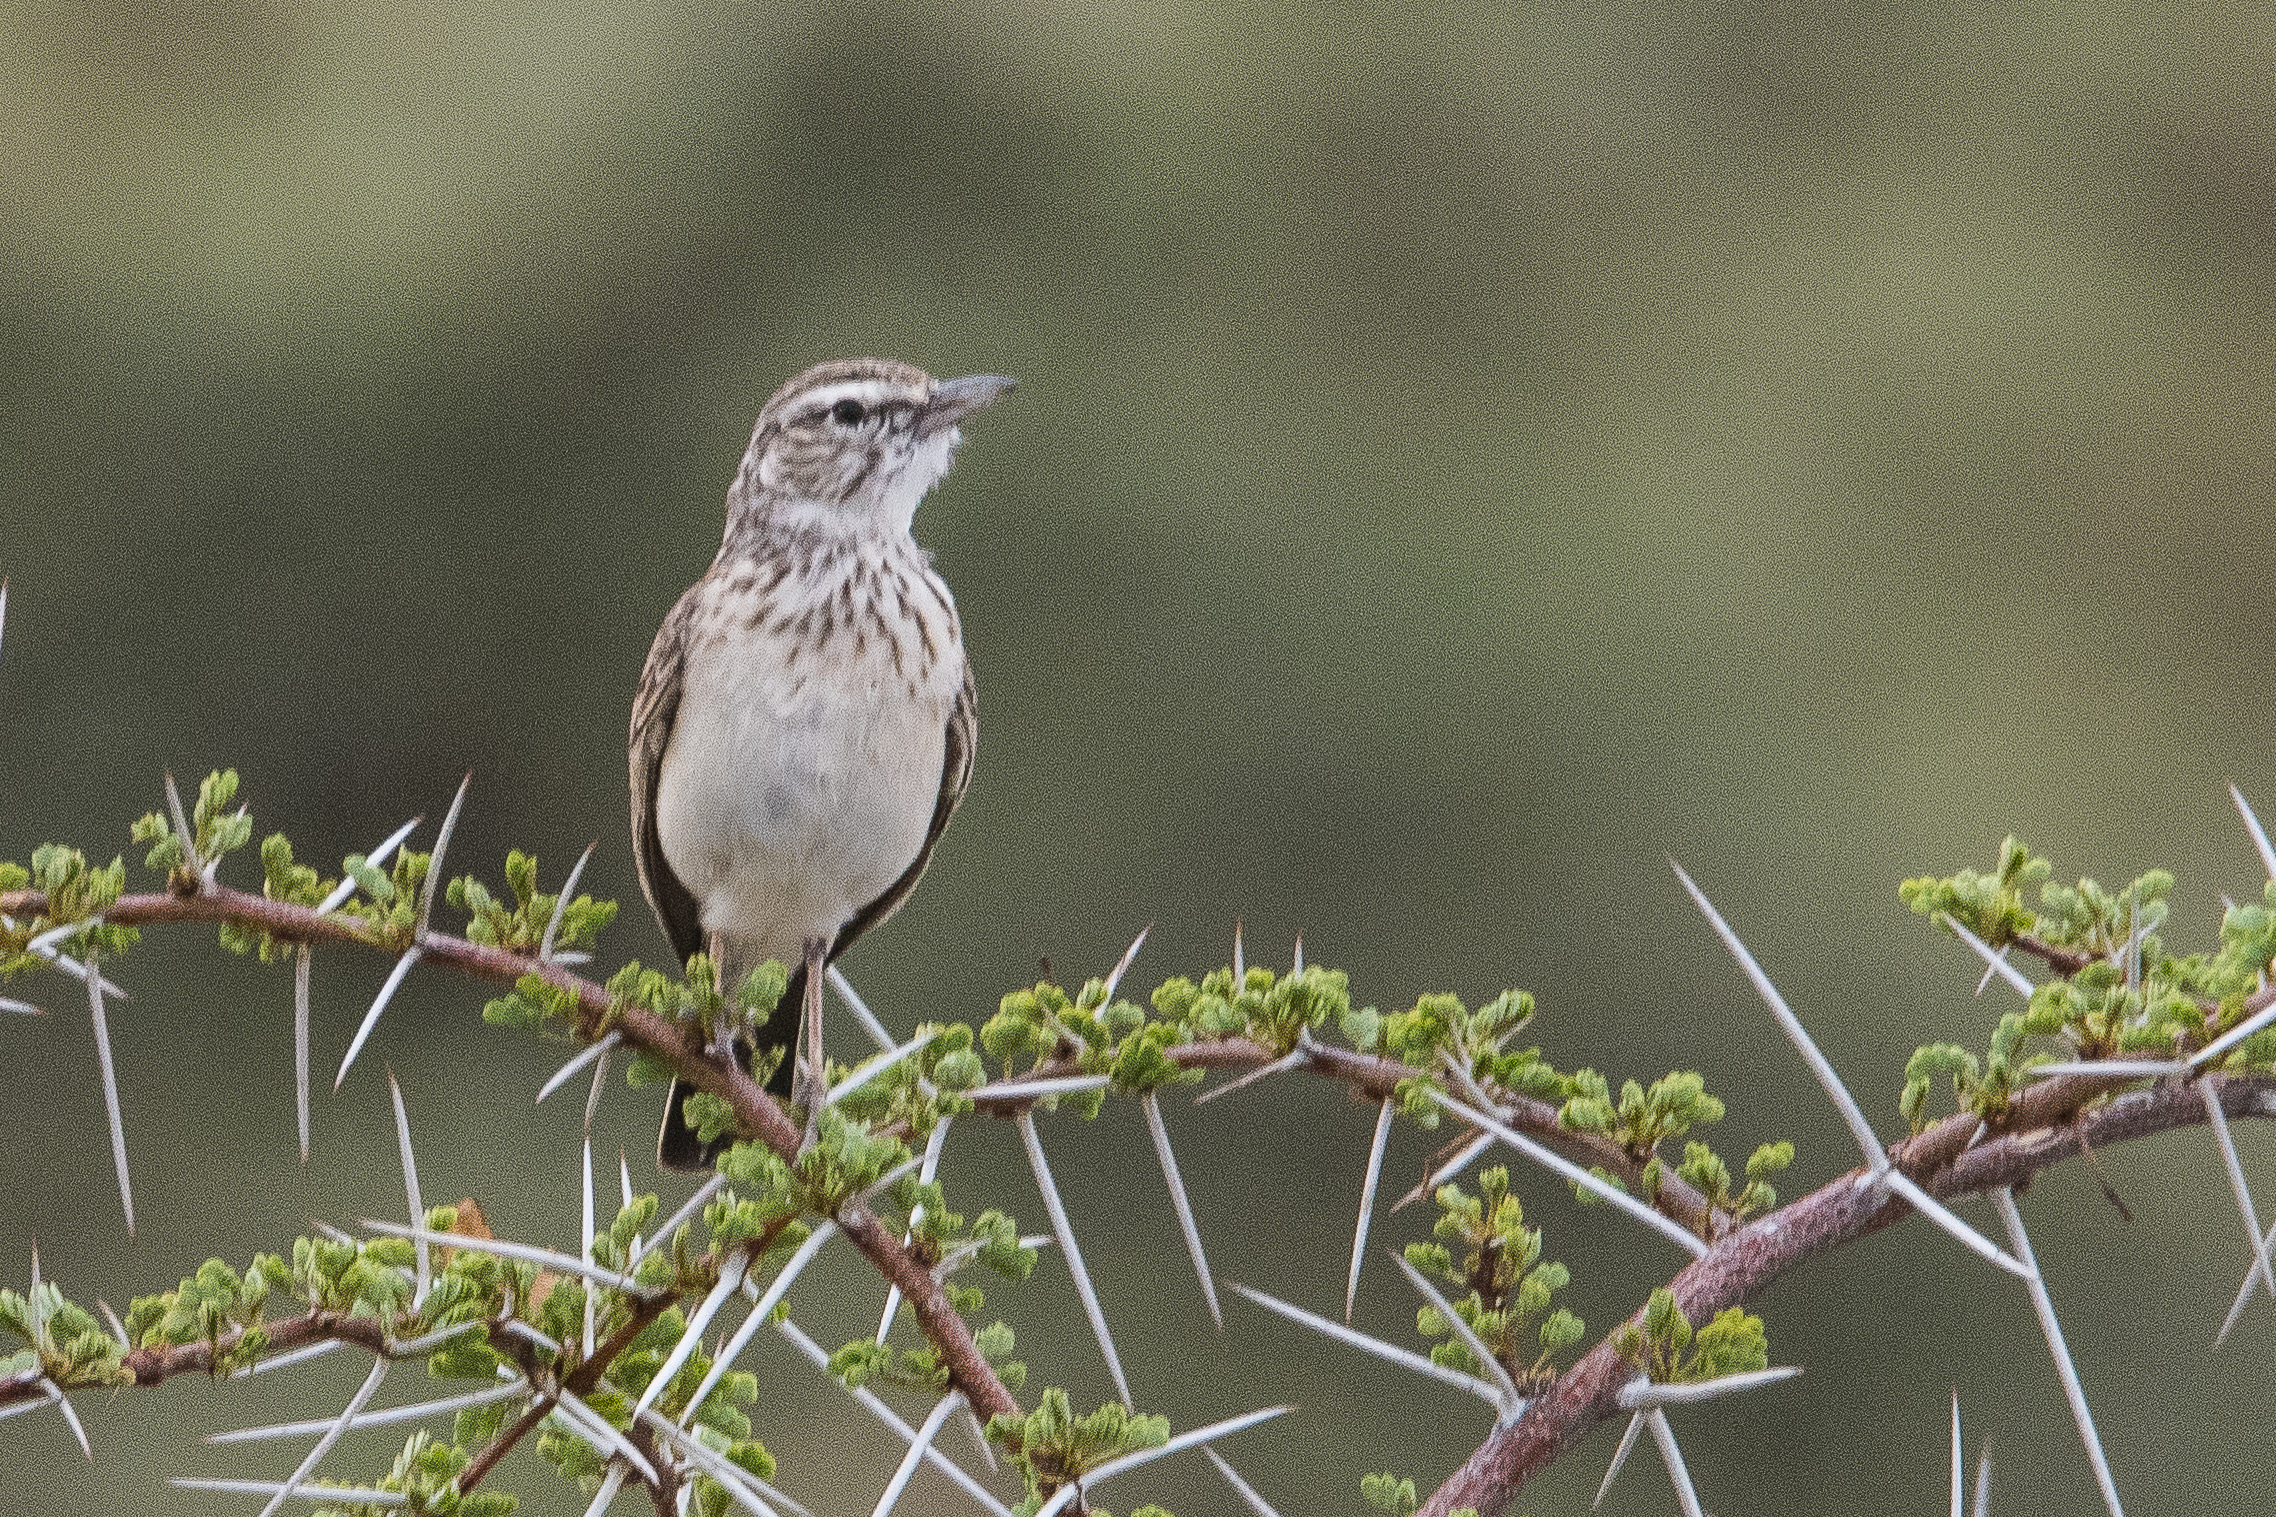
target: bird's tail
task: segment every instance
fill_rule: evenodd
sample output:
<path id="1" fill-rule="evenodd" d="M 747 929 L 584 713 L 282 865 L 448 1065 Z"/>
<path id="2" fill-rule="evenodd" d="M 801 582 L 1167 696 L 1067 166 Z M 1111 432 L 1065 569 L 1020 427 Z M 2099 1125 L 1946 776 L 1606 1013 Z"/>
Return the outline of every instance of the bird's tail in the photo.
<path id="1" fill-rule="evenodd" d="M 697 1088 L 677 1078 L 672 1083 L 663 1116 L 657 1154 L 659 1166 L 676 1171 L 704 1171 L 737 1139 L 726 1135 L 706 1144 L 686 1117 L 684 1102 Z M 768 1052 L 795 1039 L 798 1018 L 784 1013 L 783 1008 L 793 1011 L 804 1003 L 805 971 L 801 968 L 792 970 L 775 1018 L 760 1033 L 773 1034 L 764 1045 Z M 780 1059 L 767 1084 L 769 1093 L 787 1098 L 790 1094 L 794 1060 L 787 1057 Z M 734 1045 L 735 1057 L 744 1069 L 749 1070 L 762 1050 L 748 1035 L 738 1035 Z"/>

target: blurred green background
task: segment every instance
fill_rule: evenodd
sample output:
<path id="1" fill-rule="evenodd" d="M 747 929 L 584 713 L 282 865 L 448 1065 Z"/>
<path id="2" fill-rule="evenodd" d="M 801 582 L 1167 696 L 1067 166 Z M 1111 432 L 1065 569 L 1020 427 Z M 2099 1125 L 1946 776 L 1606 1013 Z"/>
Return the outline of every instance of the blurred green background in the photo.
<path id="1" fill-rule="evenodd" d="M 2276 399 L 2276 46 L 2249 11 L 1570 5 L 341 6 L 15 3 L 0 27 L 0 570 L 13 580 L 0 674 L 0 857 L 61 837 L 107 859 L 174 773 L 237 765 L 259 822 L 334 863 L 476 777 L 451 864 L 495 878 L 510 843 L 559 872 L 596 837 L 590 886 L 627 902 L 602 966 L 660 954 L 625 847 L 622 735 L 651 631 L 715 548 L 724 487 L 764 396 L 808 362 L 862 352 L 1021 377 L 917 523 L 961 601 L 981 682 L 984 741 L 972 797 L 914 905 L 847 962 L 889 1022 L 981 1017 L 1042 964 L 1079 981 L 1154 921 L 1138 983 L 1224 961 L 1237 916 L 1257 957 L 1284 961 L 1294 933 L 1386 1010 L 1427 989 L 1537 991 L 1549 1056 L 1621 1075 L 1694 1067 L 1734 1103 L 1718 1148 L 1797 1138 L 1792 1195 L 1852 1163 L 1842 1130 L 1666 870 L 1679 856 L 1745 935 L 1890 1135 L 1903 1058 L 1932 1037 L 1983 1045 L 2004 991 L 1973 1000 L 1974 962 L 1898 905 L 1900 877 L 1981 862 L 2014 829 L 2073 875 L 2179 871 L 2174 941 L 2199 947 L 2259 873 L 2222 783 L 2276 808 L 2266 693 Z M 175 930 L 119 968 L 135 999 L 114 1013 L 142 1230 L 122 1235 L 83 1003 L 63 980 L 31 987 L 56 1015 L 0 1026 L 0 1276 L 22 1283 L 31 1242 L 75 1296 L 125 1298 L 307 1226 L 400 1209 L 382 1068 L 403 1077 L 434 1198 L 475 1192 L 512 1234 L 574 1238 L 576 1097 L 528 1103 L 562 1052 L 480 1026 L 481 987 L 417 974 L 339 1096 L 319 1096 L 314 1160 L 293 1158 L 287 980 Z M 1998 1451 L 2000 1517 L 2088 1510 L 2093 1487 L 2021 1291 L 1919 1224 L 1800 1270 L 1756 1304 L 1801 1383 L 1678 1418 L 1707 1502 L 1724 1513 L 1940 1511 L 1948 1391 Z M 2265 1483 L 2238 1412 L 2276 1393 L 2276 1311 L 2207 1356 L 2244 1256 L 2208 1138 L 2196 1131 L 2106 1155 L 2129 1226 L 2074 1165 L 2025 1203 L 2132 1511 L 2264 1511 Z M 1224 1338 L 1208 1328 L 1135 1112 L 1047 1131 L 1141 1401 L 1184 1425 L 1277 1399 L 1302 1411 L 1230 1450 L 1284 1512 L 1357 1512 L 1363 1470 L 1438 1480 L 1485 1431 L 1479 1409 L 1232 1305 Z M 1323 1309 L 1337 1301 L 1370 1122 L 1337 1092 L 1293 1079 L 1172 1119 L 1220 1271 Z M 163 1487 L 166 1474 L 282 1474 L 296 1453 L 204 1450 L 190 1436 L 344 1399 L 345 1362 L 237 1386 L 82 1399 L 99 1458 L 88 1468 L 51 1415 L 0 1432 L 0 1509 L 234 1511 Z M 759 1429 L 818 1513 L 867 1512 L 897 1452 L 827 1383 L 771 1346 Z M 1677 1266 L 1671 1251 L 1523 1171 L 1519 1187 L 1597 1333 Z M 1063 1272 L 1048 1255 L 1032 1285 L 990 1291 L 1042 1381 L 1109 1394 Z M 968 1123 L 949 1150 L 963 1197 L 1042 1219 L 1008 1129 Z M 317 1064 L 331 1070 L 385 965 L 320 957 Z M 874 1319 L 877 1290 L 845 1266 L 801 1291 L 800 1318 L 840 1342 Z M 656 1094 L 617 1088 L 598 1129 L 648 1189 Z M 1105 1498 L 1220 1514 L 1234 1501 L 1198 1460 Z M 1613 1446 L 1609 1430 L 1527 1492 L 1520 1511 L 1578 1511 Z M 1410 1331 L 1412 1302 L 1378 1255 L 1362 1293 L 1364 1324 Z M 1643 1454 L 1605 1510 L 1674 1509 Z M 583 1501 L 525 1464 L 526 1511 L 576 1513 Z M 397 1440 L 372 1433 L 336 1468 L 382 1469 Z M 1399 1189 L 1435 1141 L 1407 1130 L 1392 1150 Z M 969 1510 L 922 1476 L 911 1510 Z"/>

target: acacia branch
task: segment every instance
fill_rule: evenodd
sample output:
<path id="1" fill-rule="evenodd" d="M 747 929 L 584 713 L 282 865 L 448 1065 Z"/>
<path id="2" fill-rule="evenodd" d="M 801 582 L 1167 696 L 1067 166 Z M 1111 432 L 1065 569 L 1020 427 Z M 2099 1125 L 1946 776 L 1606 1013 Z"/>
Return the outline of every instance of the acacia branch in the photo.
<path id="1" fill-rule="evenodd" d="M 293 943 L 337 942 L 386 953 L 416 945 L 425 958 L 482 978 L 512 982 L 532 973 L 573 998 L 577 1034 L 588 1042 L 610 1029 L 731 1107 L 738 1131 L 794 1162 L 802 1136 L 783 1108 L 740 1066 L 708 1055 L 700 1031 L 613 1001 L 606 989 L 553 963 L 427 931 L 413 943 L 381 942 L 363 922 L 194 879 L 177 891 L 121 897 L 102 916 L 115 925 L 225 921 Z M 2025 1087 L 1995 1125 L 1961 1113 L 1890 1149 L 1895 1164 L 1940 1198 L 2016 1185 L 2075 1153 L 2207 1121 L 2205 1106 L 2190 1084 L 2170 1082 L 2103 1101 L 2123 1078 L 2072 1075 Z M 1663 1180 L 1654 1204 L 1711 1242 L 1710 1250 L 1669 1282 L 1678 1304 L 1695 1323 L 1740 1303 L 1804 1262 L 1898 1222 L 1913 1208 L 1851 1172 L 1744 1226 L 1671 1174 Z M 1607 1337 L 1541 1394 L 1519 1421 L 1496 1430 L 1424 1505 L 1417 1517 L 1446 1517 L 1463 1507 L 1502 1512 L 1533 1475 L 1618 1411 L 1616 1393 L 1635 1373 Z M 836 1219 L 860 1251 L 907 1299 L 959 1388 L 983 1417 L 1018 1414 L 1018 1404 L 984 1360 L 941 1282 L 873 1214 L 848 1203 Z M 1563 1128 L 1551 1103 L 1506 1095 L 1499 1115 L 1511 1125 L 1636 1186 L 1644 1165 L 1616 1142 Z M 1396 1059 L 1314 1044 L 1300 1066 L 1372 1100 L 1393 1099 L 1398 1085 L 1425 1073 Z M 1255 1069 L 1277 1061 L 1281 1052 L 1237 1036 L 1171 1046 L 1164 1054 L 1186 1068 Z M 965 1093 L 979 1109 L 1005 1116 L 1034 1101 L 1014 1088 L 1033 1080 L 1083 1072 L 1075 1059 L 1062 1057 L 1005 1083 Z M 2234 1117 L 2276 1116 L 2276 1078 L 2206 1076 L 2217 1081 L 2223 1111 Z M 212 1364 L 208 1345 L 128 1355 L 139 1384 Z M 278 1346 L 365 1331 L 348 1321 L 319 1322 L 313 1314 L 270 1329 Z M 36 918 L 48 904 L 36 890 L 0 894 L 0 913 Z M 2058 969 L 2075 969 L 2074 955 L 2028 940 L 2018 944 Z M 516 1424 L 484 1452 L 493 1464 L 527 1428 Z M 2249 999 L 2248 1013 L 2276 1000 L 2276 991 Z M 16 1386 L 0 1381 L 0 1405 L 11 1399 Z M 598 1377 L 603 1354 L 578 1370 Z M 34 1379 L 20 1388 L 23 1396 L 42 1393 Z M 473 1480 L 488 1472 L 478 1455 Z"/>
<path id="2" fill-rule="evenodd" d="M 2087 1112 L 2080 1105 L 2109 1092 L 2108 1079 L 2069 1077 L 2029 1088 L 2014 1101 L 2007 1130 L 1969 1147 L 1980 1120 L 1969 1112 L 1945 1119 L 1890 1152 L 1895 1163 L 1941 1199 L 2025 1183 L 2040 1171 L 2080 1151 L 2206 1122 L 2207 1111 L 2194 1085 L 2175 1081 L 2118 1096 Z M 1840 1248 L 1903 1219 L 1913 1208 L 1878 1186 L 1858 1184 L 1862 1170 L 1853 1170 L 1774 1212 L 1734 1231 L 1668 1283 L 1687 1318 L 1696 1323 L 1759 1294 L 1768 1284 L 1819 1254 Z M 1464 1507 L 1503 1512 L 1527 1482 L 1593 1429 L 1618 1413 L 1617 1393 L 1637 1372 L 1606 1337 L 1541 1395 L 1515 1424 L 1496 1430 L 1420 1509 L 1416 1517 L 1444 1517 Z M 2223 1112 L 2232 1117 L 2276 1116 L 2276 1076 L 2214 1076 Z"/>
<path id="3" fill-rule="evenodd" d="M 191 891 L 124 895 L 101 913 L 103 922 L 121 926 L 225 922 L 292 943 L 337 943 L 385 953 L 416 945 L 426 962 L 443 963 L 478 977 L 511 983 L 533 973 L 575 998 L 577 1032 L 587 1042 L 613 1029 L 630 1045 L 666 1063 L 680 1079 L 728 1103 L 740 1135 L 763 1142 L 787 1162 L 796 1162 L 803 1136 L 782 1108 L 739 1064 L 707 1055 L 699 1029 L 686 1028 L 642 1008 L 615 1003 L 605 987 L 555 964 L 430 930 L 404 946 L 377 942 L 359 919 L 331 914 L 206 881 Z M 1019 1405 L 975 1345 L 970 1328 L 956 1311 L 943 1284 L 889 1231 L 859 1207 L 843 1207 L 839 1224 L 872 1265 L 904 1294 L 949 1370 L 953 1382 L 982 1418 L 1020 1414 Z M 48 902 L 39 891 L 0 893 L 0 913 L 23 917 L 44 915 Z"/>
<path id="4" fill-rule="evenodd" d="M 1580 1164 L 1601 1168 L 1635 1190 L 1640 1190 L 1645 1166 L 1618 1143 L 1596 1134 L 1575 1131 L 1562 1125 L 1558 1105 L 1523 1095 L 1502 1095 L 1495 1114 L 1507 1125 L 1558 1149 Z M 1377 1101 L 1394 1099 L 1398 1084 L 1426 1073 L 1395 1058 L 1314 1043 L 1304 1068 L 1317 1076 L 1340 1081 L 1365 1098 Z M 1727 1213 L 1712 1212 L 1705 1197 L 1670 1170 L 1665 1170 L 1653 1203 L 1658 1210 L 1697 1233 L 1705 1218 L 1709 1240 L 1726 1235 L 1736 1223 Z M 1185 1068 L 1253 1068 L 1271 1062 L 1276 1056 L 1272 1050 L 1244 1037 L 1176 1045 L 1164 1050 L 1165 1056 Z M 978 1099 L 985 1091 L 968 1093 Z"/>

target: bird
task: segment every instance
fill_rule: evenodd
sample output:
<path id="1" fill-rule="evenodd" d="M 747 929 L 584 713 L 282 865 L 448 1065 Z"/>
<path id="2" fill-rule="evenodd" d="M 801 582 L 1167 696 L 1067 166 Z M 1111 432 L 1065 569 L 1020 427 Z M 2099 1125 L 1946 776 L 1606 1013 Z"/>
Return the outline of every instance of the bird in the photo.
<path id="1" fill-rule="evenodd" d="M 725 532 L 713 565 L 673 606 L 652 643 L 633 702 L 628 747 L 632 831 L 639 884 L 681 963 L 708 948 L 723 993 L 771 958 L 790 970 L 781 1005 L 804 1015 L 776 1018 L 728 1048 L 715 1032 L 708 1056 L 743 1061 L 784 1049 L 767 1088 L 808 1106 L 810 1135 L 821 1104 L 821 978 L 828 964 L 907 901 L 967 790 L 977 744 L 976 691 L 954 598 L 911 532 L 917 506 L 951 467 L 966 419 L 1000 399 L 1014 381 L 991 373 L 938 380 L 908 363 L 862 358 L 821 363 L 790 379 L 765 402 L 727 494 Z M 709 1168 L 725 1140 L 705 1145 L 683 1115 L 687 1083 L 674 1081 L 659 1138 L 659 1163 L 678 1170 Z M 803 1027 L 803 1057 L 789 1047 Z"/>

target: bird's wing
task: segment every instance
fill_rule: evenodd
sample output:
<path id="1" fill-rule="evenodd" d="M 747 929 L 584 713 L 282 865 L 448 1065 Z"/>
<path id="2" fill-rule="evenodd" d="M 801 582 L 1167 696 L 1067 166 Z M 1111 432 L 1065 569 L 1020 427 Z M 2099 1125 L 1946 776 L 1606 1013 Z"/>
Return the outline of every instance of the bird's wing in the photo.
<path id="1" fill-rule="evenodd" d="M 832 961 L 864 933 L 892 915 L 915 888 L 969 784 L 977 742 L 976 691 L 971 666 L 967 662 L 959 694 L 947 721 L 943 771 L 927 833 L 914 860 L 884 893 L 856 912 L 838 931 L 829 951 Z"/>
<path id="2" fill-rule="evenodd" d="M 672 870 L 663 852 L 656 802 L 661 770 L 672 736 L 684 688 L 686 655 L 694 624 L 700 585 L 683 596 L 665 620 L 652 645 L 633 704 L 629 741 L 630 808 L 636 867 L 641 888 L 681 963 L 705 945 L 698 902 Z"/>

